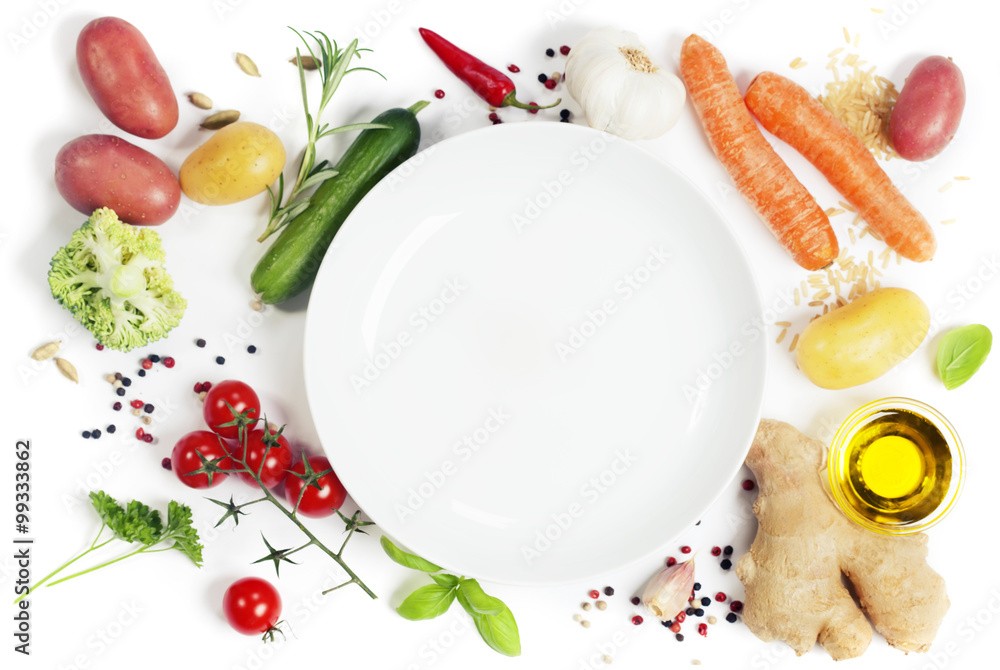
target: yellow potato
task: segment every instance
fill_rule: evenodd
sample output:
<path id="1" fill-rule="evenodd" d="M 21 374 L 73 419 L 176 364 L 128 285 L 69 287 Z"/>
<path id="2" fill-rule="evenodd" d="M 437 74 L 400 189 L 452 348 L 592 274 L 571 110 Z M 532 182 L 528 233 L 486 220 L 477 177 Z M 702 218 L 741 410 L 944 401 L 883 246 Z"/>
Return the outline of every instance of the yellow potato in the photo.
<path id="1" fill-rule="evenodd" d="M 909 290 L 897 288 L 881 288 L 858 297 L 850 303 L 812 321 L 801 334 L 796 350 L 797 362 L 800 369 L 817 386 L 829 389 L 842 389 L 866 383 L 880 377 L 911 354 L 923 340 L 929 330 L 929 311 L 921 299 Z"/>
<path id="2" fill-rule="evenodd" d="M 208 205 L 223 205 L 242 201 L 262 192 L 277 179 L 283 169 L 286 157 L 283 146 L 277 135 L 265 127 L 251 122 L 235 122 L 217 131 L 205 142 L 193 151 L 182 164 L 179 175 L 181 189 L 191 200 Z"/>

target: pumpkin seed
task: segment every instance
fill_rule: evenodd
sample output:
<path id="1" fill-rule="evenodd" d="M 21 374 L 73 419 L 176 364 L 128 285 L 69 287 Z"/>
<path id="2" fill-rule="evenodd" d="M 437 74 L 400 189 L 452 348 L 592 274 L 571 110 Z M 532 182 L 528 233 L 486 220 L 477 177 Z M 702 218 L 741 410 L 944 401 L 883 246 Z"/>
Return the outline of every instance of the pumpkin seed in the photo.
<path id="1" fill-rule="evenodd" d="M 41 361 L 52 357 L 58 350 L 61 344 L 61 341 L 53 341 L 39 347 L 30 355 L 34 360 Z"/>
<path id="2" fill-rule="evenodd" d="M 189 101 L 196 107 L 202 109 L 211 109 L 213 105 L 212 100 L 206 95 L 199 92 L 195 92 L 188 95 Z"/>
<path id="3" fill-rule="evenodd" d="M 75 367 L 68 361 L 62 358 L 56 357 L 55 362 L 57 367 L 64 377 L 78 384 L 78 374 Z"/>
<path id="4" fill-rule="evenodd" d="M 236 62 L 243 72 L 251 76 L 257 77 L 261 76 L 257 67 L 253 60 L 245 54 L 241 53 L 236 53 Z"/>
<path id="5" fill-rule="evenodd" d="M 201 129 L 213 130 L 217 130 L 237 121 L 240 117 L 240 112 L 237 110 L 226 110 L 215 113 L 206 118 L 200 125 Z"/>

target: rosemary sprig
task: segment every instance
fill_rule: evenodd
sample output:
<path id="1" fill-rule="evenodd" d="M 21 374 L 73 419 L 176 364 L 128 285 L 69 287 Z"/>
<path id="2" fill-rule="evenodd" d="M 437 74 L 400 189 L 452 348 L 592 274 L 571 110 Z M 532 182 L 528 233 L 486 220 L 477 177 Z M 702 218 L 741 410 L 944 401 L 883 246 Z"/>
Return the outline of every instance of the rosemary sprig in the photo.
<path id="1" fill-rule="evenodd" d="M 258 421 L 239 414 L 230 408 L 234 416 L 234 425 L 240 425 L 239 440 L 243 450 L 233 450 L 243 456 L 231 456 L 233 468 L 222 468 L 218 460 L 205 459 L 199 452 L 202 462 L 199 472 L 231 474 L 244 473 L 250 474 L 264 496 L 236 505 L 231 497 L 229 502 L 208 498 L 226 511 L 216 526 L 231 518 L 238 527 L 240 515 L 249 515 L 242 509 L 264 501 L 270 502 L 288 518 L 308 538 L 305 543 L 297 547 L 276 549 L 261 535 L 269 554 L 253 562 L 258 563 L 269 561 L 273 562 L 277 575 L 282 562 L 297 564 L 287 557 L 311 546 L 316 547 L 337 563 L 348 574 L 349 580 L 323 592 L 324 594 L 350 584 L 356 584 L 373 599 L 377 598 L 374 592 L 356 575 L 343 558 L 344 549 L 355 532 L 365 533 L 360 527 L 371 525 L 371 522 L 359 521 L 360 509 L 349 518 L 336 511 L 345 524 L 346 537 L 336 553 L 324 545 L 302 522 L 298 514 L 298 502 L 291 510 L 275 497 L 271 491 L 264 486 L 261 479 L 263 464 L 267 462 L 268 452 L 277 442 L 277 437 L 284 428 L 272 432 L 266 418 L 259 421 L 264 427 L 263 441 L 265 448 L 260 467 L 255 470 L 247 465 L 249 427 Z M 318 479 L 332 470 L 312 471 L 307 460 L 307 484 L 319 488 Z"/>
<path id="2" fill-rule="evenodd" d="M 358 48 L 358 40 L 354 39 L 348 46 L 342 49 L 322 32 L 303 32 L 290 28 L 299 36 L 315 65 L 322 83 L 321 95 L 315 115 L 310 114 L 303 56 L 298 48 L 293 62 L 297 65 L 307 126 L 308 140 L 299 167 L 296 180 L 285 198 L 284 176 L 279 176 L 277 192 L 268 187 L 270 199 L 270 211 L 268 223 L 258 242 L 262 242 L 289 222 L 308 207 L 311 198 L 303 195 L 305 191 L 336 175 L 337 171 L 328 166 L 328 161 L 324 160 L 316 164 L 316 142 L 324 137 L 340 133 L 373 128 L 388 128 L 385 124 L 357 123 L 331 128 L 328 123 L 319 123 L 324 111 L 345 76 L 353 72 L 368 71 L 386 78 L 375 70 L 365 67 L 350 67 L 353 58 L 370 49 Z M 306 35 L 316 44 L 311 45 Z"/>

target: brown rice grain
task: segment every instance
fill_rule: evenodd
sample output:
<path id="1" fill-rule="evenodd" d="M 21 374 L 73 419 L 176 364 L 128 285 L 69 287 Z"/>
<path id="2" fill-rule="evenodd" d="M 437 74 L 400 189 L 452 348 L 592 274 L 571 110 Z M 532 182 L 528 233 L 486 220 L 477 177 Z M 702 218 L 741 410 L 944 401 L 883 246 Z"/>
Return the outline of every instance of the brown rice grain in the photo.
<path id="1" fill-rule="evenodd" d="M 799 338 L 799 334 L 795 334 L 790 344 L 789 349 L 790 352 L 795 350 Z"/>
<path id="2" fill-rule="evenodd" d="M 776 338 L 776 343 L 781 343 L 785 337 L 787 333 L 787 329 L 782 329 L 777 339 Z"/>
<path id="3" fill-rule="evenodd" d="M 847 28 L 845 27 L 842 28 L 845 41 L 848 45 L 849 44 L 851 43 L 851 39 L 850 34 Z"/>
<path id="4" fill-rule="evenodd" d="M 824 301 L 820 300 L 813 300 L 808 303 L 808 306 L 812 307 L 816 307 L 822 305 Z"/>
<path id="5" fill-rule="evenodd" d="M 966 176 L 957 176 L 953 178 L 954 180 L 961 181 L 970 180 L 970 177 Z"/>
<path id="6" fill-rule="evenodd" d="M 786 327 L 791 327 L 791 322 L 786 321 L 782 321 L 780 322 L 776 322 L 775 325 L 778 326 L 788 328 Z"/>
<path id="7" fill-rule="evenodd" d="M 956 222 L 958 220 L 953 218 L 953 219 L 942 220 L 941 223 L 943 225 L 949 225 Z"/>
<path id="8" fill-rule="evenodd" d="M 951 188 L 954 182 L 950 181 L 943 185 L 937 190 L 940 192 L 944 192 Z"/>
<path id="9" fill-rule="evenodd" d="M 838 47 L 834 49 L 827 55 L 828 58 L 832 58 L 837 56 L 839 54 L 844 51 L 844 47 Z"/>

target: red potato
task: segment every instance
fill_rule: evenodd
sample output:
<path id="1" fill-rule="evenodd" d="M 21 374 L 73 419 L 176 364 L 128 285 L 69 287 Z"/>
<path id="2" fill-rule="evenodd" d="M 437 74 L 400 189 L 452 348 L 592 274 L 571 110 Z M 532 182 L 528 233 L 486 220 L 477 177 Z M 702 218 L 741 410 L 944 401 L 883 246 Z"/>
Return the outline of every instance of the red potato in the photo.
<path id="1" fill-rule="evenodd" d="M 952 140 L 959 126 L 965 103 L 965 92 L 964 79 L 960 69 L 948 57 L 932 56 L 919 61 L 907 78 L 892 111 L 889 131 L 891 144 L 902 158 L 912 161 L 923 161 L 939 154 Z"/>
<path id="2" fill-rule="evenodd" d="M 66 201 L 77 210 L 89 216 L 96 208 L 107 207 L 112 208 L 123 222 L 139 225 L 158 225 L 169 219 L 177 211 L 181 193 L 178 179 L 164 162 L 152 154 L 116 136 L 95 134 L 80 137 L 64 145 L 57 154 L 55 164 L 55 179 L 57 188 Z"/>
<path id="3" fill-rule="evenodd" d="M 94 19 L 84 27 L 77 40 L 76 56 L 78 68 L 86 88 L 100 109 L 111 122 L 126 132 L 148 139 L 162 138 L 176 126 L 178 119 L 178 103 L 166 73 L 142 33 L 130 23 L 114 16 Z"/>

